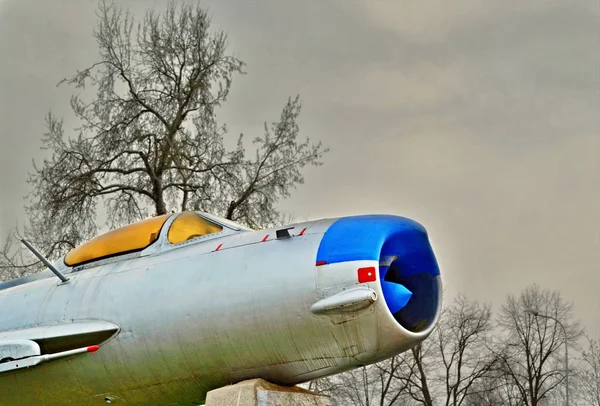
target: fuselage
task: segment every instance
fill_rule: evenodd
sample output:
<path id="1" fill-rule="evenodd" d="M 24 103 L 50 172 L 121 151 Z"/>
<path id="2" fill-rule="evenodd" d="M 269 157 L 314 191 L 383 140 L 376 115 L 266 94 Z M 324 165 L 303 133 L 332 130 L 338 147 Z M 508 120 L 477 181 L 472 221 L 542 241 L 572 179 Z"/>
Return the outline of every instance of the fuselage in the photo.
<path id="1" fill-rule="evenodd" d="M 105 405 L 107 399 L 129 405 L 160 405 L 201 403 L 209 390 L 246 379 L 259 377 L 278 384 L 292 385 L 380 361 L 410 348 L 427 338 L 437 319 L 441 302 L 441 289 L 439 272 L 424 229 L 408 219 L 389 216 L 360 216 L 348 220 L 330 219 L 294 225 L 278 238 L 276 229 L 255 231 L 226 229 L 222 233 L 173 245 L 165 241 L 169 223 L 165 224 L 158 242 L 135 257 L 116 257 L 74 268 L 64 267 L 70 282 L 62 285 L 57 278 L 49 277 L 0 290 L 0 335 L 28 328 L 100 321 L 118 325 L 118 331 L 101 343 L 98 353 L 73 356 L 23 369 L 0 374 L 0 406 Z M 382 269 L 389 258 L 405 258 L 404 269 L 423 267 L 418 271 L 406 271 L 404 277 L 413 294 L 405 308 L 410 310 L 411 301 L 418 303 L 404 316 L 390 312 L 391 294 L 382 289 Z M 346 299 L 345 291 L 359 298 L 367 291 L 369 299 Z M 417 328 L 411 317 L 421 318 L 425 324 Z M 365 275 L 365 269 L 376 271 L 375 279 Z M 360 282 L 360 271 L 369 282 Z M 363 227 L 364 236 L 355 235 Z"/>

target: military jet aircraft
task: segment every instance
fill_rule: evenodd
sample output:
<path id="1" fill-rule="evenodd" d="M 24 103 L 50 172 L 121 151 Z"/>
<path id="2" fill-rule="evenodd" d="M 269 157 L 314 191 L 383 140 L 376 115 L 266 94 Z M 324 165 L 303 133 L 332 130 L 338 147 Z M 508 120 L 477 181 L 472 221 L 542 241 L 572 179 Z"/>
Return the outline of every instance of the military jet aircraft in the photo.
<path id="1" fill-rule="evenodd" d="M 259 378 L 281 385 L 294 385 L 384 360 L 418 345 L 430 334 L 439 317 L 442 292 L 439 267 L 424 227 L 409 218 L 386 215 L 364 215 L 320 220 L 255 231 L 225 219 L 200 212 L 183 212 L 155 217 L 108 232 L 70 251 L 40 274 L 0 284 L 0 406 L 60 406 L 201 404 L 210 390 L 248 379 Z"/>

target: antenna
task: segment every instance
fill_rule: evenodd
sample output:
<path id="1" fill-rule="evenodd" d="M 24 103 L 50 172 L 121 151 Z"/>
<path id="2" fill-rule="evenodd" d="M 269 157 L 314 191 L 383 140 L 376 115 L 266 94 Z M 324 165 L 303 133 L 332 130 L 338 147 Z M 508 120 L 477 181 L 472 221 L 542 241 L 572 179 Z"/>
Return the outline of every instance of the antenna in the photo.
<path id="1" fill-rule="evenodd" d="M 66 283 L 70 280 L 67 278 L 50 263 L 45 257 L 30 244 L 27 240 L 23 239 L 21 241 L 31 252 L 51 270 L 62 282 L 62 283 Z"/>

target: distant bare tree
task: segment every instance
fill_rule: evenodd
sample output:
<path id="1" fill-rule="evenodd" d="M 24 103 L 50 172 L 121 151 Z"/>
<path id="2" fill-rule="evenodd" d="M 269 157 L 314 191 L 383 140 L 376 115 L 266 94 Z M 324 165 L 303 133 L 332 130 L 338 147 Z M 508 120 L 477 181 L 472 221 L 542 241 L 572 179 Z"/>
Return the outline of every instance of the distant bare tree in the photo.
<path id="1" fill-rule="evenodd" d="M 481 305 L 476 302 L 471 302 L 462 294 L 446 311 L 437 331 L 439 351 L 444 368 L 445 405 L 461 406 L 468 394 L 474 390 L 473 385 L 486 376 L 495 365 L 496 360 L 487 350 L 488 337 L 493 327 L 491 320 L 491 310 L 489 305 Z"/>
<path id="2" fill-rule="evenodd" d="M 340 405 L 349 406 L 400 406 L 406 404 L 402 396 L 406 387 L 394 378 L 393 374 L 399 366 L 398 358 L 394 357 L 375 365 L 365 366 L 361 368 L 334 376 L 313 381 L 309 386 L 309 390 L 328 395 Z"/>
<path id="3" fill-rule="evenodd" d="M 465 400 L 465 406 L 500 406 L 505 404 L 502 396 L 500 392 L 496 378 L 490 375 L 489 377 L 484 377 L 472 385 L 472 390 Z"/>
<path id="4" fill-rule="evenodd" d="M 104 203 L 110 228 L 174 210 L 203 210 L 256 227 L 277 223 L 280 214 L 275 206 L 279 199 L 289 196 L 294 187 L 304 181 L 301 169 L 308 165 L 319 165 L 326 150 L 321 144 L 299 139 L 298 116 L 300 112 L 299 97 L 288 99 L 278 121 L 264 128 L 264 134 L 247 145 L 241 136 L 232 140 L 233 149 L 225 147 L 226 127 L 218 123 L 215 112 L 227 98 L 234 74 L 242 73 L 243 62 L 226 52 L 227 38 L 223 32 L 210 32 L 210 18 L 199 6 L 169 4 L 163 15 L 150 10 L 138 25 L 130 13 L 101 0 L 98 10 L 99 22 L 94 32 L 100 55 L 99 61 L 63 81 L 78 88 L 92 87 L 97 92 L 91 100 L 84 100 L 76 94 L 71 99 L 72 110 L 81 123 L 72 136 L 65 131 L 62 120 L 50 113 L 47 117 L 47 132 L 43 139 L 43 147 L 50 157 L 36 167 L 29 180 L 32 189 L 26 209 L 30 221 L 23 234 L 48 256 L 54 258 L 96 234 L 98 229 L 97 214 L 99 205 Z M 16 249 L 16 236 L 13 232 L 8 238 L 0 263 L 0 277 L 14 277 L 34 269 L 37 262 Z"/>
<path id="5" fill-rule="evenodd" d="M 465 403 L 469 396 L 477 390 L 477 383 L 486 377 L 495 365 L 496 360 L 487 349 L 488 336 L 492 330 L 490 306 L 469 301 L 464 295 L 460 295 L 452 304 L 443 311 L 438 325 L 434 333 L 424 344 L 425 348 L 418 346 L 412 350 L 413 362 L 404 361 L 405 368 L 399 370 L 400 374 L 395 375 L 397 379 L 407 384 L 409 393 L 416 401 L 425 406 L 432 406 L 436 404 L 459 406 Z"/>
<path id="6" fill-rule="evenodd" d="M 435 368 L 436 359 L 430 353 L 436 350 L 435 344 L 429 337 L 426 341 L 395 357 L 395 361 L 396 368 L 392 369 L 388 369 L 388 373 L 393 377 L 397 385 L 403 388 L 405 392 L 405 397 L 425 406 L 433 406 L 436 398 L 430 380 L 429 371 Z M 379 368 L 385 368 L 386 364 L 380 364 Z"/>
<path id="7" fill-rule="evenodd" d="M 518 392 L 522 403 L 527 406 L 538 406 L 545 399 L 549 399 L 564 381 L 563 363 L 561 347 L 566 340 L 572 346 L 583 333 L 578 323 L 574 318 L 572 305 L 563 300 L 559 292 L 546 290 L 535 285 L 527 288 L 518 296 L 509 295 L 501 310 L 499 324 L 503 331 L 501 344 L 502 352 L 497 354 L 501 360 L 502 370 L 506 377 L 508 390 Z M 553 320 L 524 313 L 527 308 L 537 309 L 542 314 L 554 317 L 562 322 L 566 329 L 567 337 L 563 336 L 562 329 Z"/>
<path id="8" fill-rule="evenodd" d="M 410 351 L 397 356 L 397 363 L 402 367 L 393 372 L 393 377 L 405 386 L 408 396 L 418 403 L 427 406 L 433 406 L 436 398 L 434 391 L 435 389 L 435 384 L 432 380 L 429 372 L 436 369 L 438 359 L 433 354 L 437 349 L 436 343 L 429 337 L 427 340 L 411 349 Z"/>
<path id="9" fill-rule="evenodd" d="M 462 294 L 442 313 L 439 325 L 428 339 L 406 352 L 373 366 L 329 378 L 326 392 L 345 405 L 387 405 L 406 404 L 409 400 L 425 406 L 467 404 L 467 399 L 478 390 L 477 383 L 485 378 L 495 366 L 496 360 L 487 349 L 487 340 L 492 328 L 490 306 L 468 301 Z"/>
<path id="10" fill-rule="evenodd" d="M 484 377 L 474 384 L 465 402 L 465 406 L 524 406 L 523 400 L 507 375 L 502 372 L 501 368 L 495 368 Z"/>
<path id="11" fill-rule="evenodd" d="M 583 368 L 581 372 L 579 381 L 580 385 L 579 392 L 586 404 L 593 406 L 600 406 L 600 345 L 598 340 L 594 340 L 589 337 L 586 337 L 587 343 L 587 349 L 583 351 L 581 359 L 583 364 Z"/>

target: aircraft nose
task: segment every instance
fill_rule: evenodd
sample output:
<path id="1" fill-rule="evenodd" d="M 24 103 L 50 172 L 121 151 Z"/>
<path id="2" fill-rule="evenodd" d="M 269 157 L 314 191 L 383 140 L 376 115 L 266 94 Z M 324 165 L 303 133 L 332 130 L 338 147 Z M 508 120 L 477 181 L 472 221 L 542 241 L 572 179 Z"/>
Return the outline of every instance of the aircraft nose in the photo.
<path id="1" fill-rule="evenodd" d="M 366 215 L 341 218 L 334 222 L 325 233 L 317 253 L 317 263 L 329 264 L 342 262 L 372 260 L 378 263 L 379 282 L 382 295 L 389 311 L 400 325 L 413 332 L 423 331 L 432 325 L 436 318 L 441 300 L 441 283 L 439 267 L 425 229 L 421 224 L 404 217 L 384 215 Z"/>

